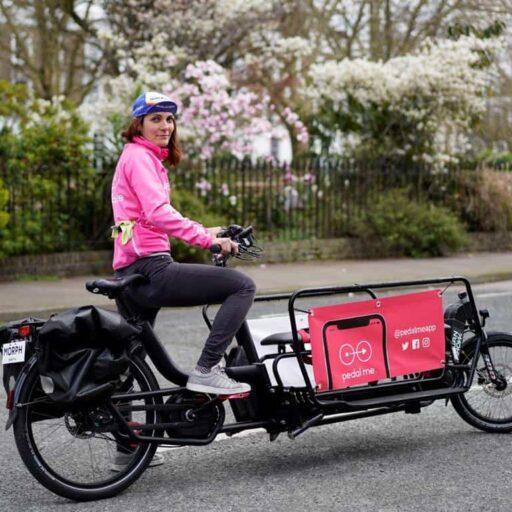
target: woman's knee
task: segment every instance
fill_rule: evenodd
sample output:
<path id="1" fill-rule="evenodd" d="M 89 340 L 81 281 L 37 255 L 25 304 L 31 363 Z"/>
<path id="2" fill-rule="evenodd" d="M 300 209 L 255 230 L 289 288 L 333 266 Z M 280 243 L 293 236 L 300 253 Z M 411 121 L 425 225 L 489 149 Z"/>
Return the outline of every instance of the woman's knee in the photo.
<path id="1" fill-rule="evenodd" d="M 244 292 L 244 294 L 250 295 L 254 296 L 256 292 L 256 285 L 253 280 L 253 279 L 246 275 L 247 274 L 240 273 L 241 277 L 240 281 L 241 281 L 240 291 Z"/>

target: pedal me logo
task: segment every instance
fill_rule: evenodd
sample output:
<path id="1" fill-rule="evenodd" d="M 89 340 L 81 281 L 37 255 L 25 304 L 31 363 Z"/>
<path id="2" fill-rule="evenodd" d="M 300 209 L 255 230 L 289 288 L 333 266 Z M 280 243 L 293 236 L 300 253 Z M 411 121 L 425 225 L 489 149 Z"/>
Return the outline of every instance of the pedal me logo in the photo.
<path id="1" fill-rule="evenodd" d="M 361 363 L 366 363 L 372 358 L 372 348 L 370 343 L 366 340 L 362 340 L 354 347 L 352 344 L 346 343 L 341 346 L 339 350 L 339 361 L 345 366 L 352 366 L 357 359 Z M 372 367 L 368 368 L 364 368 L 360 368 L 351 370 L 342 374 L 343 383 L 344 381 L 363 376 L 370 376 L 375 374 L 375 368 Z"/>

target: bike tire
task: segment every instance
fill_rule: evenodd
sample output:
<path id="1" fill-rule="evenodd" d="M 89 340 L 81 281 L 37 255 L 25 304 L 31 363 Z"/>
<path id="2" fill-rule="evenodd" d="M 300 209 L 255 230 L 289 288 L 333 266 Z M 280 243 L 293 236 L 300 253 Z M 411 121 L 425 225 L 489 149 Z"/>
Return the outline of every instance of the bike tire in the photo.
<path id="1" fill-rule="evenodd" d="M 505 390 L 508 394 L 498 395 L 498 391 L 494 391 L 496 395 L 495 400 L 510 398 L 509 402 L 506 407 L 510 407 L 510 414 L 500 419 L 487 417 L 473 405 L 469 402 L 467 393 L 472 393 L 472 389 L 451 398 L 451 402 L 458 415 L 465 421 L 472 426 L 480 430 L 491 433 L 507 433 L 512 432 L 512 335 L 507 333 L 493 333 L 488 336 L 487 343 L 497 370 L 501 372 L 505 371 L 508 385 Z M 472 361 L 476 347 L 476 339 L 472 339 L 462 351 L 461 356 L 461 362 L 465 364 Z M 502 353 L 505 352 L 510 355 L 510 367 L 502 364 L 499 359 L 494 360 L 494 352 L 498 353 L 498 348 Z M 485 394 L 484 385 L 476 384 L 477 392 L 479 385 Z M 473 380 L 478 377 L 476 371 Z M 479 356 L 478 364 L 481 360 L 481 356 Z M 472 382 L 472 388 L 476 385 Z"/>
<path id="2" fill-rule="evenodd" d="M 150 463 L 157 448 L 157 444 L 140 444 L 126 472 L 122 471 L 110 478 L 107 483 L 95 485 L 94 484 L 80 485 L 75 482 L 71 482 L 54 471 L 45 461 L 34 441 L 32 430 L 30 406 L 20 408 L 14 423 L 14 435 L 18 451 L 25 465 L 30 472 L 45 488 L 58 495 L 74 501 L 87 501 L 103 499 L 112 497 L 123 491 L 137 480 L 142 474 Z M 131 374 L 141 382 L 143 387 L 148 391 L 159 389 L 157 381 L 152 371 L 142 358 L 132 354 L 130 361 Z M 30 395 L 34 393 L 39 377 L 38 367 L 35 363 L 28 373 L 20 393 L 20 403 L 26 403 L 30 401 Z"/>

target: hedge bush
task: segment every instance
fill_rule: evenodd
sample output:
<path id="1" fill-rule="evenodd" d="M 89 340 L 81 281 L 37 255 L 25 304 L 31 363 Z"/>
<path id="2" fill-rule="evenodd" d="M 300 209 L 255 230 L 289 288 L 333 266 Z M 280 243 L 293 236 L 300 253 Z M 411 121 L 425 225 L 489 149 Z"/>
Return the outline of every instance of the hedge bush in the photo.
<path id="1" fill-rule="evenodd" d="M 8 191 L 4 188 L 2 180 L 0 178 L 0 258 L 5 255 L 2 250 L 2 240 L 4 240 L 6 235 L 5 231 L 5 227 L 7 226 L 9 219 L 9 214 L 5 210 L 7 205 L 8 199 Z"/>
<path id="2" fill-rule="evenodd" d="M 208 227 L 222 226 L 227 224 L 226 218 L 221 215 L 209 212 L 203 202 L 192 193 L 186 190 L 173 190 L 171 196 L 171 204 L 183 215 Z M 204 262 L 208 261 L 210 256 L 209 252 L 194 246 L 190 246 L 179 240 L 175 239 L 171 241 L 172 245 L 172 255 L 175 260 L 181 262 Z"/>
<path id="3" fill-rule="evenodd" d="M 470 231 L 496 232 L 504 232 L 512 229 L 512 173 L 487 169 L 478 169 L 473 171 L 464 171 L 455 174 L 453 189 L 446 197 L 447 204 L 466 225 Z"/>
<path id="4" fill-rule="evenodd" d="M 89 195 L 95 191 L 91 186 L 87 191 L 84 185 L 87 178 L 93 176 L 91 145 L 87 127 L 72 108 L 60 100 L 49 102 L 31 98 L 23 88 L 0 81 L 0 99 L 6 102 L 0 110 L 0 175 L 4 180 L 4 185 L 11 191 L 13 200 L 10 206 L 11 222 L 4 228 L 0 242 L 0 251 L 8 255 L 63 251 L 69 248 L 77 249 L 86 248 L 86 241 L 90 238 L 87 228 L 91 217 L 85 207 Z"/>
<path id="5" fill-rule="evenodd" d="M 359 235 L 363 240 L 376 239 L 381 243 L 379 254 L 389 256 L 406 256 L 415 257 L 442 256 L 461 249 L 467 244 L 467 236 L 463 226 L 454 214 L 446 208 L 437 206 L 423 200 L 411 200 L 406 190 L 400 189 L 395 189 L 384 193 L 377 200 L 369 209 L 363 220 L 359 222 Z"/>

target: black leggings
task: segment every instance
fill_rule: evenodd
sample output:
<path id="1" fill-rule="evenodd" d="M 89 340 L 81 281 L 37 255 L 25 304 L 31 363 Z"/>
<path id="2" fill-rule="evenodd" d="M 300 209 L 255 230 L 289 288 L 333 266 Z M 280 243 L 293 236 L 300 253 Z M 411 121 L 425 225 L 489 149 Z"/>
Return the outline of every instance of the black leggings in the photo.
<path id="1" fill-rule="evenodd" d="M 203 367 L 210 368 L 219 362 L 245 318 L 252 304 L 256 289 L 254 282 L 246 275 L 233 269 L 217 267 L 212 265 L 175 263 L 169 255 L 159 255 L 139 259 L 129 266 L 116 271 L 116 276 L 125 276 L 136 273 L 144 274 L 149 279 L 148 283 L 128 289 L 123 296 L 129 307 L 142 317 L 153 324 L 160 307 L 178 307 L 211 304 L 222 304 L 215 318 L 204 348 L 197 364 Z M 121 309 L 121 314 L 127 314 Z"/>

